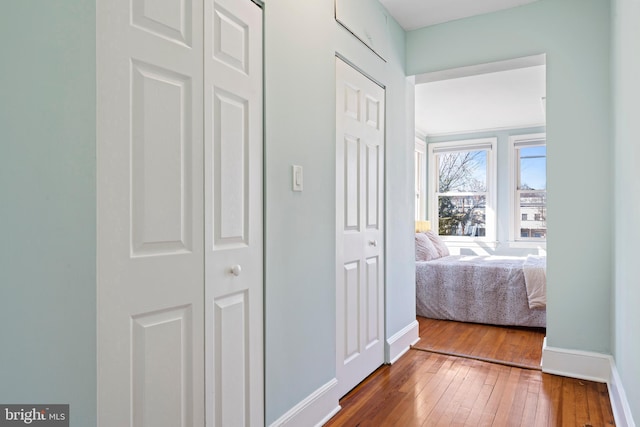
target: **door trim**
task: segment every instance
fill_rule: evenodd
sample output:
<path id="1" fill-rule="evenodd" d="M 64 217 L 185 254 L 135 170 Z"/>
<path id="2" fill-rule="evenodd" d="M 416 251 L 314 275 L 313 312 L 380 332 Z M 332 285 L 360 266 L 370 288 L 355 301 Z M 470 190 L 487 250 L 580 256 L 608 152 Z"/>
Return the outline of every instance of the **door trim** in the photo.
<path id="1" fill-rule="evenodd" d="M 379 366 L 388 362 L 389 344 L 386 338 L 386 229 L 387 225 L 386 216 L 386 171 L 387 163 L 386 154 L 387 130 L 386 107 L 386 86 L 376 79 L 336 51 L 334 62 L 336 73 L 336 92 L 339 88 L 339 76 L 338 71 L 340 62 L 358 75 L 363 77 L 381 90 L 382 105 L 378 111 L 382 115 L 380 135 L 367 140 L 361 140 L 362 136 L 372 136 L 376 125 L 371 129 L 371 122 L 365 122 L 359 114 L 355 121 L 346 119 L 349 124 L 346 128 L 339 128 L 338 119 L 339 115 L 338 98 L 335 99 L 336 105 L 335 115 L 336 119 L 336 131 L 341 131 L 351 127 L 353 132 L 362 125 L 362 129 L 357 131 L 361 136 L 354 136 L 358 140 L 356 152 L 359 159 L 357 170 L 359 184 L 357 190 L 359 198 L 357 212 L 357 229 L 362 241 L 358 243 L 359 238 L 350 233 L 344 234 L 341 230 L 345 229 L 340 225 L 344 220 L 344 202 L 338 202 L 338 195 L 343 195 L 345 190 L 339 190 L 340 181 L 336 181 L 336 202 L 340 208 L 336 210 L 335 232 L 336 236 L 335 258 L 336 300 L 336 368 L 338 384 L 338 393 L 341 395 L 349 391 L 346 387 L 352 384 L 340 384 L 341 379 L 351 383 L 364 374 L 363 380 Z M 377 259 L 379 263 L 377 268 L 379 276 L 375 279 L 378 283 L 377 309 L 379 318 L 376 328 L 380 328 L 378 338 L 371 337 L 361 338 L 367 319 L 366 314 L 358 314 L 358 331 L 355 339 L 358 343 L 352 357 L 344 357 L 338 353 L 348 345 L 340 345 L 338 341 L 347 336 L 344 332 L 338 333 L 338 323 L 346 318 L 338 312 L 346 305 L 338 303 L 339 293 L 346 290 L 343 285 L 347 279 L 340 280 L 340 275 L 345 273 L 358 282 L 357 291 L 353 287 L 350 295 L 354 298 L 357 292 L 357 297 L 362 303 L 370 304 L 371 300 L 362 300 L 364 293 L 367 288 L 365 284 L 367 275 L 367 267 L 373 265 L 367 261 Z M 374 224 L 380 224 L 371 228 L 366 225 L 370 218 L 367 209 L 366 195 L 362 193 L 367 191 L 367 158 L 370 154 L 368 148 L 376 145 L 368 145 L 365 141 L 379 141 L 381 159 L 376 161 L 377 167 L 382 168 L 381 174 L 376 177 L 378 189 L 378 218 Z M 358 95 L 359 110 L 364 114 L 369 111 L 367 99 L 375 101 L 374 91 L 378 90 L 371 89 L 371 93 L 366 99 Z M 354 254 L 360 253 L 360 257 L 348 265 L 344 264 L 345 251 Z M 338 163 L 342 160 L 336 144 L 336 176 L 340 177 L 339 170 L 345 166 Z M 375 240 L 370 240 L 368 246 L 365 242 L 371 238 L 379 239 L 382 243 L 378 251 L 372 250 L 369 246 L 377 247 Z M 372 365 L 376 363 L 379 357 L 379 364 L 365 375 Z M 339 364 L 342 363 L 346 365 L 350 363 L 352 367 L 343 369 Z M 372 347 L 378 345 L 382 348 L 372 353 Z M 363 363 L 353 365 L 356 358 L 360 358 Z M 336 139 L 333 143 L 337 144 L 341 137 L 336 133 Z M 362 243 L 362 248 L 353 252 Z M 368 85 L 361 84 L 363 89 Z M 345 240 L 346 235 L 352 236 Z M 345 117 L 352 115 L 346 113 Z M 347 293 L 343 298 L 348 298 Z M 366 341 L 370 339 L 375 341 Z"/>
<path id="2" fill-rule="evenodd" d="M 335 57 L 341 60 L 350 66 L 376 84 L 386 91 L 386 85 L 381 82 L 368 73 L 358 66 L 353 62 L 348 59 L 343 55 L 337 51 L 335 53 Z M 385 103 L 385 143 L 386 141 L 386 101 Z"/>

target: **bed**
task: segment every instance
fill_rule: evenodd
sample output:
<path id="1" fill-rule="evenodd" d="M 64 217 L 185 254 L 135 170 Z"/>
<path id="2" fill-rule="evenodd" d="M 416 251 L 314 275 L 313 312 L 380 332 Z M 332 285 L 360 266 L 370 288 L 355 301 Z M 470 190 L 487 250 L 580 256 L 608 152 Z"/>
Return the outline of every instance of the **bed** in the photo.
<path id="1" fill-rule="evenodd" d="M 500 256 L 450 255 L 444 244 L 437 234 L 428 231 L 424 233 L 416 233 L 416 313 L 420 316 L 431 318 L 500 325 L 535 327 L 546 327 L 546 257 L 529 255 L 524 257 Z M 429 243 L 425 243 L 425 235 Z"/>

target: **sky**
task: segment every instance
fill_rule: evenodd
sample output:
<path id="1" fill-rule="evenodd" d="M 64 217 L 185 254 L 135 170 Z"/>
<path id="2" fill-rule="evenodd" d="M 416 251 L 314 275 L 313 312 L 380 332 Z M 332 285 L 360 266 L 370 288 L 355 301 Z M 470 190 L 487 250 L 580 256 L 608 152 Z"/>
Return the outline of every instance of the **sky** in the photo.
<path id="1" fill-rule="evenodd" d="M 520 170 L 521 175 L 520 180 L 521 185 L 525 184 L 534 189 L 541 190 L 546 189 L 546 146 L 535 146 L 533 147 L 526 147 L 520 148 L 521 163 Z"/>

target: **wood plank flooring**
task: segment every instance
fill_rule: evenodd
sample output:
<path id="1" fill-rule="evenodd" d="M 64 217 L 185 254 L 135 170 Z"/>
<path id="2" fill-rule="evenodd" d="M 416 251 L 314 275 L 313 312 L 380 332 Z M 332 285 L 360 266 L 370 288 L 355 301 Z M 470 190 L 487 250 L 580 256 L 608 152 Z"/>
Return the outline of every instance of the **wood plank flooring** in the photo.
<path id="1" fill-rule="evenodd" d="M 418 316 L 420 341 L 413 346 L 414 348 L 453 355 L 462 355 L 486 361 L 539 370 L 542 356 L 542 349 L 545 332 L 545 328 L 528 328 L 499 326 L 467 323 L 451 321 L 430 319 Z"/>
<path id="2" fill-rule="evenodd" d="M 331 427 L 342 426 L 408 427 L 417 426 L 534 426 L 591 427 L 613 426 L 614 422 L 606 384 L 592 382 L 545 374 L 540 371 L 414 349 L 411 349 L 394 364 L 382 366 L 339 401 L 343 409 L 324 425 Z M 517 338 L 512 344 L 514 354 L 527 353 L 515 348 L 529 346 L 529 340 Z M 505 338 L 506 342 L 498 345 L 508 346 L 510 339 Z"/>

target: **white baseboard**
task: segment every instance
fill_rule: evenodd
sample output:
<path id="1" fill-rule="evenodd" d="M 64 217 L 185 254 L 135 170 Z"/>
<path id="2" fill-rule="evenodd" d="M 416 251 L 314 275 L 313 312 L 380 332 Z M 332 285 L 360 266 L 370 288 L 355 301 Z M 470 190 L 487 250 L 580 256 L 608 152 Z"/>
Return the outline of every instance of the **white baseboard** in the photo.
<path id="1" fill-rule="evenodd" d="M 543 372 L 563 376 L 605 383 L 607 384 L 616 426 L 623 427 L 636 427 L 625 392 L 618 373 L 613 356 L 599 353 L 548 347 L 545 337 L 543 347 L 542 368 Z"/>
<path id="2" fill-rule="evenodd" d="M 599 382 L 607 383 L 616 426 L 623 427 L 636 427 L 627 398 L 612 356 L 593 352 L 589 352 L 551 347 L 547 346 L 545 337 L 543 348 L 542 370 L 546 373 Z M 270 425 L 269 427 L 322 426 L 341 409 L 337 392 L 337 380 L 334 378 L 307 397 Z M 419 340 L 419 327 L 417 321 L 408 325 L 387 340 L 387 356 L 388 363 L 393 363 L 407 351 L 414 344 Z"/>
<path id="3" fill-rule="evenodd" d="M 322 426 L 341 409 L 339 402 L 339 398 L 337 388 L 338 380 L 334 378 L 330 381 L 318 389 L 275 421 L 268 426 L 271 427 Z M 385 346 L 385 361 L 392 364 L 407 351 L 419 340 L 419 325 L 416 320 L 388 339 Z"/>
<path id="4" fill-rule="evenodd" d="M 271 424 L 269 427 L 322 426 L 340 410 L 339 401 L 339 397 L 337 391 L 337 380 L 334 378 L 300 402 Z"/>
<path id="5" fill-rule="evenodd" d="M 385 359 L 386 363 L 392 364 L 400 358 L 405 352 L 409 350 L 412 345 L 419 341 L 419 325 L 416 319 L 414 321 L 388 339 L 385 347 L 386 349 Z"/>
<path id="6" fill-rule="evenodd" d="M 626 395 L 618 372 L 615 364 L 612 359 L 610 380 L 608 383 L 609 394 L 610 398 L 616 426 L 621 427 L 636 427 Z"/>
<path id="7" fill-rule="evenodd" d="M 592 352 L 551 347 L 547 346 L 546 337 L 543 344 L 542 371 L 546 373 L 604 383 L 608 383 L 610 378 L 612 357 L 608 355 Z"/>

